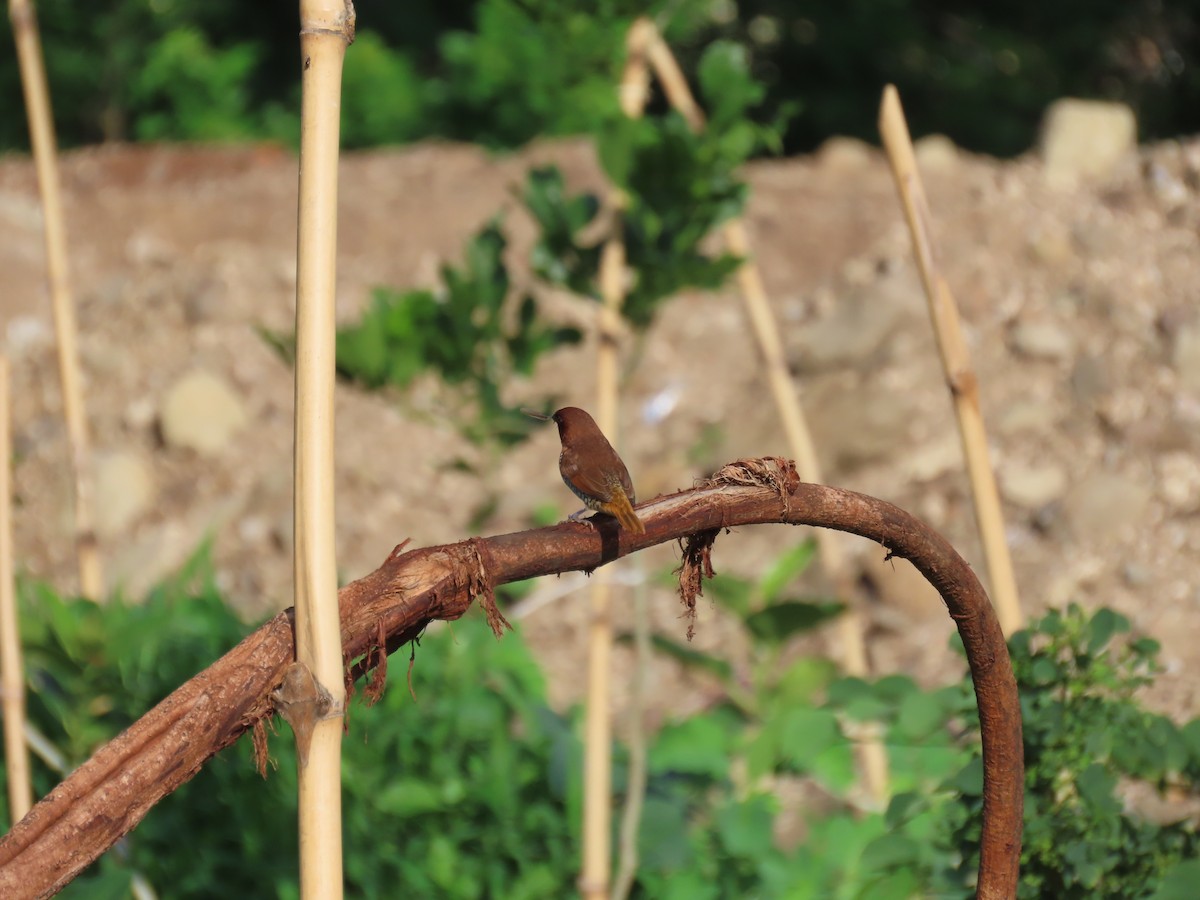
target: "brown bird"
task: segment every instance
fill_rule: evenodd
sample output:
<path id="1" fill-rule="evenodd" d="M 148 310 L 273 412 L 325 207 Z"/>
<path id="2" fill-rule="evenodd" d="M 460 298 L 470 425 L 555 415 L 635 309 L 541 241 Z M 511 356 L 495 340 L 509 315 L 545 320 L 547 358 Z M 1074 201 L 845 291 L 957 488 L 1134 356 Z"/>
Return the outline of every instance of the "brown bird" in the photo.
<path id="1" fill-rule="evenodd" d="M 564 407 L 549 417 L 526 410 L 530 414 L 543 420 L 551 419 L 557 424 L 562 448 L 559 460 L 560 472 L 564 482 L 582 501 L 588 509 L 615 517 L 623 528 L 635 534 L 645 534 L 645 526 L 634 511 L 635 493 L 627 468 L 588 412 L 574 407 Z"/>

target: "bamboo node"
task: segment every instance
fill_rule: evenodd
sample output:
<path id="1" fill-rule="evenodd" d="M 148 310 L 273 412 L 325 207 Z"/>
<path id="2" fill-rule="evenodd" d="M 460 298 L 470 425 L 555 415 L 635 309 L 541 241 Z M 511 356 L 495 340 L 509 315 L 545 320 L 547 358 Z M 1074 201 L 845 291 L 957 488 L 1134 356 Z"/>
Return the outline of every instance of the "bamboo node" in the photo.
<path id="1" fill-rule="evenodd" d="M 318 722 L 332 718 L 339 718 L 343 715 L 342 704 L 335 702 L 329 690 L 319 683 L 309 668 L 301 662 L 294 662 L 288 668 L 279 687 L 272 692 L 272 699 L 276 709 L 292 728 L 296 738 L 298 758 L 301 767 L 306 766 L 313 732 Z"/>

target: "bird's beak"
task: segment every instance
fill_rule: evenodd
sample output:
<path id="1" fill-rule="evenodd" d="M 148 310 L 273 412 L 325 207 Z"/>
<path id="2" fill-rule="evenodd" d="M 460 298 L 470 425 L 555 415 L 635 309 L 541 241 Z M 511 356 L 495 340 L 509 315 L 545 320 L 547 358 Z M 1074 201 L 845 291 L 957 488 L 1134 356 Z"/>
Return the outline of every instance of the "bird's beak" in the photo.
<path id="1" fill-rule="evenodd" d="M 530 417 L 541 421 L 549 421 L 552 417 L 533 409 L 522 407 L 521 412 Z"/>

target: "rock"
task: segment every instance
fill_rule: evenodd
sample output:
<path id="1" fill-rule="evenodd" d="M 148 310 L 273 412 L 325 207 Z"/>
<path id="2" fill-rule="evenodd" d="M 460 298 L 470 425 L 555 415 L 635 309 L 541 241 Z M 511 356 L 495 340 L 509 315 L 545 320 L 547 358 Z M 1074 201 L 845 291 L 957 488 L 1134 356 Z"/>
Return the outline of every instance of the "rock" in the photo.
<path id="1" fill-rule="evenodd" d="M 1062 265 L 1074 255 L 1074 247 L 1071 236 L 1067 232 L 1065 228 L 1043 228 L 1035 231 L 1028 237 L 1028 245 L 1031 256 L 1036 260 L 1049 266 Z"/>
<path id="2" fill-rule="evenodd" d="M 1024 509 L 1036 510 L 1061 498 L 1067 486 L 1067 473 L 1060 467 L 1052 464 L 1027 466 L 1010 464 L 1005 467 L 1000 476 L 1001 493 L 1008 501 Z"/>
<path id="3" fill-rule="evenodd" d="M 1147 509 L 1151 496 L 1146 486 L 1130 477 L 1110 472 L 1098 472 L 1079 482 L 1068 491 L 1064 503 L 1068 527 L 1080 539 L 1097 539 L 1114 535 L 1124 528 L 1137 526 Z"/>
<path id="4" fill-rule="evenodd" d="M 892 333 L 899 311 L 892 305 L 875 306 L 852 296 L 836 307 L 832 315 L 796 331 L 790 358 L 797 370 L 804 373 L 820 372 L 841 367 L 855 368 L 873 356 Z"/>
<path id="5" fill-rule="evenodd" d="M 1200 510 L 1200 463 L 1193 454 L 1185 452 L 1165 453 L 1158 461 L 1159 495 L 1174 513 L 1189 514 Z"/>
<path id="6" fill-rule="evenodd" d="M 1126 585 L 1133 588 L 1144 588 L 1153 580 L 1153 569 L 1135 562 L 1126 562 L 1121 569 L 1121 576 Z"/>
<path id="7" fill-rule="evenodd" d="M 170 387 L 160 408 L 159 418 L 163 439 L 168 446 L 191 449 L 206 455 L 218 454 L 226 445 L 230 438 L 245 422 L 246 416 L 241 399 L 223 378 L 204 370 L 193 370 L 183 376 Z"/>
<path id="8" fill-rule="evenodd" d="M 931 134 L 918 139 L 914 145 L 914 154 L 921 172 L 943 172 L 953 168 L 958 162 L 958 149 L 950 138 L 941 134 Z"/>
<path id="9" fill-rule="evenodd" d="M 20 315 L 12 317 L 7 326 L 6 333 L 7 352 L 14 359 L 30 356 L 54 345 L 55 339 L 54 333 L 48 321 L 44 317 L 33 315 Z"/>
<path id="10" fill-rule="evenodd" d="M 1102 176 L 1112 171 L 1120 160 L 1136 149 L 1137 125 L 1133 111 L 1125 104 L 1096 101 L 1087 101 L 1067 98 L 1055 102 L 1048 109 L 1043 120 L 1040 147 L 1047 178 L 1052 184 L 1071 185 L 1083 178 Z"/>
<path id="11" fill-rule="evenodd" d="M 831 387 L 811 391 L 806 402 L 814 439 L 825 467 L 823 474 L 827 477 L 839 468 L 851 469 L 895 454 L 907 443 L 909 427 L 914 416 L 912 399 L 903 395 L 871 390 L 856 385 L 847 388 Z"/>
<path id="12" fill-rule="evenodd" d="M 842 171 L 866 168 L 872 164 L 875 152 L 870 145 L 859 139 L 842 136 L 833 136 L 824 141 L 816 151 L 816 160 L 821 167 Z"/>
<path id="13" fill-rule="evenodd" d="M 1178 329 L 1174 337 L 1172 349 L 1172 362 L 1182 387 L 1190 391 L 1200 391 L 1200 325 L 1188 324 Z"/>
<path id="14" fill-rule="evenodd" d="M 1107 365 L 1102 359 L 1092 356 L 1081 356 L 1074 365 L 1070 378 L 1070 384 L 1076 401 L 1085 406 L 1093 404 L 1111 388 Z"/>
<path id="15" fill-rule="evenodd" d="M 851 291 L 833 307 L 831 314 L 800 329 L 795 329 L 789 355 L 794 367 L 805 373 L 820 372 L 841 367 L 858 369 L 878 354 L 893 335 L 897 333 L 899 320 L 912 310 L 920 310 L 922 302 L 921 289 L 914 271 L 906 270 L 901 273 L 880 277 Z"/>
<path id="16" fill-rule="evenodd" d="M 868 552 L 864 562 L 864 575 L 878 593 L 881 602 L 890 610 L 899 610 L 913 619 L 928 619 L 945 616 L 945 605 L 939 593 L 915 568 L 908 560 L 897 558 L 887 560 L 883 552 Z"/>
<path id="17" fill-rule="evenodd" d="M 1056 428 L 1059 417 L 1052 405 L 1044 401 L 1028 399 L 1018 399 L 1000 412 L 996 421 L 998 430 L 1001 434 L 1008 435 L 1031 432 L 1040 433 Z"/>
<path id="18" fill-rule="evenodd" d="M 123 449 L 98 456 L 94 472 L 95 484 L 96 530 L 101 537 L 110 537 L 121 533 L 143 515 L 154 501 L 156 493 L 153 476 L 150 467 L 140 455 Z"/>
<path id="19" fill-rule="evenodd" d="M 1057 360 L 1065 358 L 1070 355 L 1073 349 L 1073 341 L 1069 331 L 1052 322 L 1022 322 L 1015 325 L 1009 333 L 1009 343 L 1015 353 L 1031 359 L 1042 360 Z"/>
<path id="20" fill-rule="evenodd" d="M 961 439 L 956 431 L 944 433 L 939 437 L 926 443 L 912 451 L 901 463 L 905 476 L 905 481 L 923 483 L 931 481 L 949 472 L 961 472 L 965 464 L 963 454 Z"/>

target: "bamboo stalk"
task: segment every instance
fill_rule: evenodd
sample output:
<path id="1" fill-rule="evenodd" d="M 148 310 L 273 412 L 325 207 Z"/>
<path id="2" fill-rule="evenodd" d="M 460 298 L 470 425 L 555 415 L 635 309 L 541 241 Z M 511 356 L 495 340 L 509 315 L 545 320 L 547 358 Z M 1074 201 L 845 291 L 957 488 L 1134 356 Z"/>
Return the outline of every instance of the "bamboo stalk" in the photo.
<path id="1" fill-rule="evenodd" d="M 300 0 L 300 42 L 303 65 L 297 261 L 297 309 L 294 574 L 297 663 L 283 682 L 284 712 L 296 731 L 299 775 L 301 886 L 302 897 L 338 900 L 342 896 L 341 745 L 345 695 L 336 574 L 334 516 L 334 357 L 339 127 L 342 68 L 346 49 L 354 36 L 355 14 L 350 0 Z"/>
<path id="2" fill-rule="evenodd" d="M 12 545 L 10 461 L 11 457 L 9 368 L 6 356 L 0 355 L 0 697 L 2 697 L 5 764 L 11 823 L 16 824 L 32 806 L 32 790 L 30 764 L 25 738 L 25 697 L 23 668 L 14 585 L 15 576 Z"/>
<path id="3" fill-rule="evenodd" d="M 822 484 L 822 475 L 812 436 L 790 371 L 759 268 L 753 258 L 744 222 L 739 216 L 726 224 L 724 231 L 729 252 L 745 260 L 737 272 L 737 280 L 761 352 L 767 377 L 781 422 L 802 480 Z M 863 624 L 852 573 L 846 559 L 840 536 L 829 530 L 816 531 L 819 560 L 845 610 L 837 624 L 845 669 L 851 676 L 866 677 L 871 673 L 866 651 Z M 670 103 L 697 133 L 706 127 L 705 115 L 695 99 L 670 48 L 655 29 L 647 55 Z M 857 745 L 865 784 L 872 798 L 882 805 L 888 794 L 888 759 L 876 730 L 868 726 L 862 729 L 863 738 Z"/>
<path id="4" fill-rule="evenodd" d="M 585 717 L 583 851 L 579 888 L 584 900 L 608 900 L 612 861 L 611 834 L 612 805 L 611 772 L 612 767 L 611 670 L 613 635 L 611 607 L 611 583 L 608 572 L 600 572 L 593 581 L 591 591 L 591 616 L 588 635 L 588 681 Z M 613 190 L 609 202 L 612 212 L 611 231 L 603 247 L 598 275 L 602 300 L 598 324 L 597 375 L 597 424 L 615 445 L 619 446 L 619 389 L 618 352 L 620 310 L 625 298 L 624 274 L 626 259 L 622 225 L 625 197 L 619 188 Z M 648 91 L 648 70 L 645 60 L 646 42 L 652 32 L 635 24 L 626 37 L 627 57 L 619 89 L 619 99 L 623 112 L 632 119 L 642 115 Z"/>
<path id="5" fill-rule="evenodd" d="M 101 599 L 104 591 L 102 571 L 93 521 L 90 473 L 90 444 L 83 397 L 73 296 L 71 290 L 65 226 L 62 208 L 55 136 L 35 10 L 29 0 L 10 0 L 9 8 L 19 62 L 29 124 L 31 144 L 43 206 L 48 278 L 57 337 L 58 362 L 74 487 L 75 534 L 81 595 L 96 600 Z"/>
<path id="6" fill-rule="evenodd" d="M 646 579 L 642 577 L 634 587 L 634 660 L 630 691 L 630 717 L 628 741 L 628 767 L 625 804 L 620 825 L 619 842 L 619 862 L 612 892 L 612 900 L 627 900 L 636 879 L 639 862 L 638 842 L 647 780 L 647 743 L 643 719 L 647 672 L 652 651 Z"/>
<path id="7" fill-rule="evenodd" d="M 879 127 L 912 238 L 914 253 L 923 283 L 947 385 L 953 400 L 975 505 L 976 519 L 982 542 L 995 605 L 1006 636 L 1021 628 L 1023 620 L 994 473 L 991 464 L 979 398 L 979 386 L 962 332 L 957 306 L 940 268 L 938 249 L 933 238 L 930 212 L 898 93 L 893 84 L 884 88 L 879 117 Z"/>

